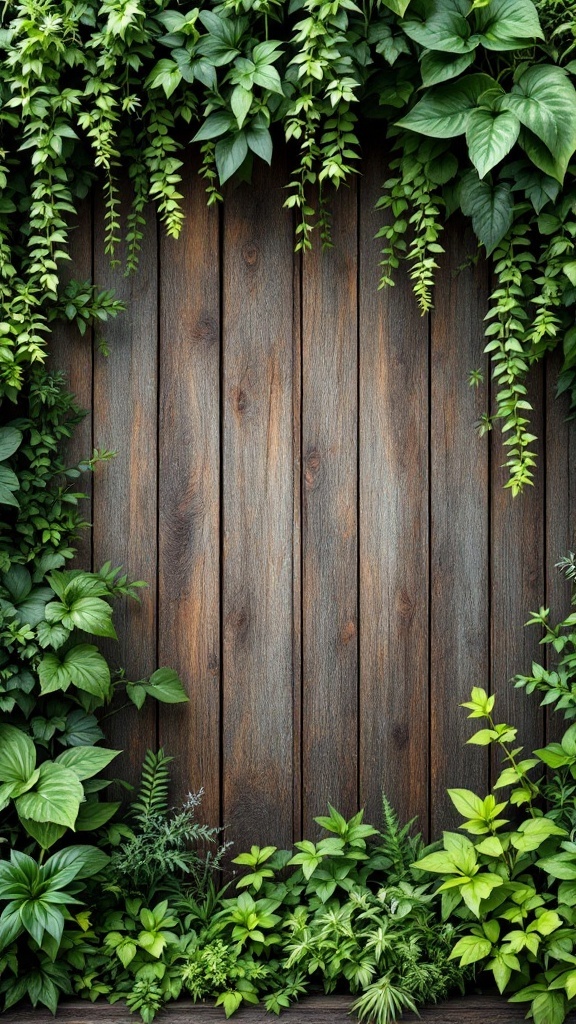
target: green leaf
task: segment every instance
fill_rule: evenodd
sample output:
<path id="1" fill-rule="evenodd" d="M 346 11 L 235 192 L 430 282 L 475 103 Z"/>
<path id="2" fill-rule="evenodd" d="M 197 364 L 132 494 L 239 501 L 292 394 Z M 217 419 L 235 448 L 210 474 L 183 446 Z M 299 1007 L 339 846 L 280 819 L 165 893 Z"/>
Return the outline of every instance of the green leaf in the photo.
<path id="1" fill-rule="evenodd" d="M 488 939 L 473 935 L 466 935 L 459 940 L 454 947 L 450 955 L 449 959 L 454 959 L 460 956 L 460 967 L 482 960 L 489 956 L 492 948 L 492 944 Z"/>
<path id="2" fill-rule="evenodd" d="M 84 802 L 80 806 L 75 825 L 76 831 L 94 831 L 108 822 L 117 812 L 121 806 L 121 802 Z"/>
<path id="3" fill-rule="evenodd" d="M 40 845 L 42 849 L 47 850 L 63 837 L 67 830 L 67 826 L 48 823 L 42 823 L 34 821 L 32 819 L 20 817 L 21 823 L 30 836 Z"/>
<path id="4" fill-rule="evenodd" d="M 535 40 L 544 38 L 535 6 L 530 0 L 491 0 L 488 4 L 478 7 L 475 12 L 476 27 L 482 44 L 486 49 L 506 51 L 529 45 Z"/>
<path id="5" fill-rule="evenodd" d="M 15 804 L 20 818 L 29 818 L 35 821 L 64 825 L 73 829 L 81 802 L 84 797 L 83 788 L 75 773 L 53 762 L 45 762 L 40 768 L 40 777 L 35 789 L 18 798 Z"/>
<path id="6" fill-rule="evenodd" d="M 67 613 L 62 619 L 64 626 L 68 627 L 73 626 L 98 636 L 103 636 L 118 639 L 111 620 L 112 610 L 110 606 L 106 601 L 96 597 L 83 597 L 74 601 Z"/>
<path id="7" fill-rule="evenodd" d="M 237 121 L 237 127 L 241 129 L 252 104 L 253 98 L 253 94 L 250 90 L 246 89 L 241 85 L 238 85 L 233 89 L 230 101 L 232 110 Z"/>
<path id="8" fill-rule="evenodd" d="M 271 164 L 273 148 L 271 135 L 262 117 L 256 117 L 245 130 L 245 136 L 249 149 L 267 163 Z"/>
<path id="9" fill-rule="evenodd" d="M 408 114 L 396 124 L 400 127 L 406 128 L 434 138 L 451 138 L 466 132 L 468 126 L 470 111 L 476 107 L 481 95 L 496 84 L 492 78 L 483 74 L 473 74 L 432 88 L 419 100 Z"/>
<path id="10" fill-rule="evenodd" d="M 477 109 L 470 112 L 466 136 L 470 158 L 476 169 L 481 179 L 509 153 L 517 140 L 520 129 L 520 123 L 516 116 L 507 110 L 501 113 L 482 109 Z"/>
<path id="11" fill-rule="evenodd" d="M 530 852 L 537 849 L 548 838 L 553 835 L 563 836 L 567 835 L 566 831 L 558 826 L 548 818 L 542 817 L 540 818 L 530 819 L 522 823 L 519 827 L 519 833 L 512 836 L 511 841 L 512 846 L 521 852 Z"/>
<path id="12" fill-rule="evenodd" d="M 460 814 L 467 818 L 482 817 L 484 810 L 483 800 L 471 791 L 464 789 L 449 789 L 447 792 L 454 805 Z"/>
<path id="13" fill-rule="evenodd" d="M 541 162 L 535 161 L 541 169 L 562 181 L 570 160 L 576 149 L 576 92 L 564 69 L 554 65 L 533 65 L 524 70 L 514 84 L 510 93 L 501 97 L 499 101 L 500 108 L 510 110 L 540 144 L 547 148 L 554 164 L 554 169 L 541 166 Z M 525 145 L 527 154 L 532 157 Z"/>
<path id="14" fill-rule="evenodd" d="M 70 649 L 61 660 L 56 654 L 50 653 L 45 655 L 39 665 L 38 670 L 43 694 L 60 690 L 65 691 L 72 685 L 103 700 L 110 696 L 110 672 L 106 661 L 94 645 L 80 644 Z"/>
<path id="15" fill-rule="evenodd" d="M 555 878 L 572 881 L 576 879 L 576 857 L 570 853 L 556 853 L 555 855 L 538 860 L 537 865 L 548 874 Z"/>
<path id="16" fill-rule="evenodd" d="M 220 182 L 223 185 L 234 173 L 240 169 L 248 153 L 248 144 L 245 134 L 238 131 L 235 135 L 223 139 L 216 144 L 215 151 L 215 160 Z"/>
<path id="17" fill-rule="evenodd" d="M 149 696 L 153 697 L 162 703 L 171 704 L 183 703 L 189 700 L 178 675 L 174 670 L 167 668 L 160 668 L 150 677 L 149 682 L 140 684 Z"/>
<path id="18" fill-rule="evenodd" d="M 208 116 L 199 130 L 193 137 L 192 142 L 203 141 L 209 141 L 234 130 L 235 126 L 235 121 L 231 114 L 227 111 L 218 111 Z"/>
<path id="19" fill-rule="evenodd" d="M 19 508 L 19 503 L 14 496 L 14 492 L 18 492 L 20 485 L 18 478 L 12 470 L 0 464 L 0 504 L 6 505 Z"/>
<path id="20" fill-rule="evenodd" d="M 73 771 L 77 777 L 81 781 L 91 778 L 105 768 L 122 751 L 90 746 L 75 746 L 66 750 L 56 758 L 55 762 Z"/>
<path id="21" fill-rule="evenodd" d="M 9 426 L 0 427 L 0 461 L 4 461 L 13 455 L 18 449 L 22 441 L 22 432 L 16 428 Z"/>
<path id="22" fill-rule="evenodd" d="M 81 745 L 93 745 L 103 739 L 104 735 L 94 715 L 88 714 L 82 709 L 78 708 L 68 714 L 66 718 L 66 725 L 59 737 L 59 742 L 64 746 L 71 747 Z"/>
<path id="23" fill-rule="evenodd" d="M 32 739 L 19 729 L 11 725 L 0 724 L 0 782 L 20 784 L 25 783 L 32 776 L 36 766 L 36 750 Z"/>
<path id="24" fill-rule="evenodd" d="M 431 12 L 425 20 L 421 21 L 409 18 L 402 23 L 401 27 L 407 35 L 425 49 L 451 53 L 461 54 L 473 51 L 478 45 L 478 40 L 471 39 L 471 30 L 469 22 L 465 16 L 466 4 L 440 2 L 440 0 L 433 0 L 428 9 Z"/>
<path id="25" fill-rule="evenodd" d="M 506 183 L 492 185 L 485 181 L 481 181 L 473 171 L 462 178 L 460 197 L 462 212 L 471 217 L 474 230 L 479 240 L 485 247 L 488 255 L 493 251 L 511 227 L 513 214 L 513 202 L 510 185 Z"/>
<path id="26" fill-rule="evenodd" d="M 422 57 L 420 66 L 422 75 L 423 84 L 428 87 L 439 84 L 462 74 L 474 61 L 474 52 L 458 55 L 451 54 L 438 51 L 425 51 Z"/>
<path id="27" fill-rule="evenodd" d="M 410 0 L 382 0 L 383 4 L 395 14 L 401 18 L 403 17 L 410 3 Z"/>

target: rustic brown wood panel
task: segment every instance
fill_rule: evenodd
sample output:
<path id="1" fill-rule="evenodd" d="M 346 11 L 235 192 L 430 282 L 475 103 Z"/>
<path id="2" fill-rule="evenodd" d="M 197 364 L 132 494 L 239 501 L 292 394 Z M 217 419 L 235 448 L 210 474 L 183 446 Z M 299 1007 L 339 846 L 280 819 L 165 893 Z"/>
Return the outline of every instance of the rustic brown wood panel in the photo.
<path id="1" fill-rule="evenodd" d="M 415 1024 L 420 1021 L 432 1024 L 509 1024 L 525 1020 L 526 1004 L 511 1004 L 499 995 L 490 992 L 451 998 L 440 1003 L 423 1007 L 419 1016 L 408 1012 L 401 1017 L 402 1024 Z M 292 1006 L 282 1017 L 289 1024 L 347 1024 L 357 1018 L 350 1011 L 352 1001 L 350 997 L 334 995 L 317 995 L 307 997 Z M 63 1024 L 113 1024 L 128 1021 L 126 1006 L 121 1003 L 110 1005 L 102 1001 L 93 1004 L 77 1001 L 64 1002 L 59 1005 L 57 1020 Z M 210 1004 L 196 1004 L 184 999 L 168 1005 L 159 1018 L 164 1024 L 180 1024 L 189 1020 L 196 1024 L 225 1020 L 223 1009 Z M 4 1024 L 52 1024 L 54 1018 L 43 1007 L 33 1011 L 28 1007 L 22 1007 L 2 1016 Z M 245 1006 L 238 1011 L 237 1019 L 244 1024 L 258 1024 L 271 1018 L 263 1006 Z M 570 1014 L 566 1024 L 574 1024 L 575 1014 Z"/>
<path id="2" fill-rule="evenodd" d="M 431 832 L 435 837 L 445 825 L 458 825 L 461 821 L 446 794 L 446 787 L 468 787 L 479 792 L 486 791 L 488 780 L 486 750 L 464 745 L 473 730 L 459 704 L 469 698 L 471 687 L 477 685 L 489 688 L 488 529 L 488 444 L 474 436 L 474 425 L 482 410 L 482 397 L 466 384 L 469 371 L 485 364 L 482 353 L 488 283 L 484 267 L 460 269 L 466 258 L 474 253 L 474 240 L 458 221 L 448 226 L 443 241 L 447 253 L 442 258 L 435 289 L 435 306 L 431 322 L 431 523 L 430 718 L 431 740 L 430 784 Z"/>
<path id="3" fill-rule="evenodd" d="M 374 237 L 384 219 L 374 208 L 387 173 L 384 161 L 368 150 L 365 171 L 360 183 L 360 274 L 359 321 L 360 585 L 360 804 L 366 807 L 367 820 L 380 821 L 382 790 L 404 820 L 418 815 L 420 828 L 426 830 L 428 823 L 429 708 L 428 703 L 428 460 L 428 319 L 421 317 L 406 274 L 400 273 L 394 287 L 378 292 L 381 241 Z"/>
<path id="4" fill-rule="evenodd" d="M 64 372 L 69 390 L 74 394 L 77 403 L 87 414 L 66 445 L 67 464 L 71 466 L 84 459 L 91 457 L 93 448 L 92 431 L 92 332 L 90 328 L 83 337 L 75 325 L 65 322 L 57 322 L 49 340 L 50 368 Z M 62 266 L 61 281 L 66 284 L 73 279 L 83 282 L 92 280 L 92 203 L 86 199 L 80 206 L 77 222 L 71 225 L 69 240 L 70 262 Z M 91 568 L 92 542 L 90 529 L 84 529 L 75 544 L 76 554 L 72 567 Z M 85 473 L 74 488 L 88 495 L 79 506 L 87 522 L 91 521 L 91 502 L 92 478 L 90 473 Z"/>
<path id="5" fill-rule="evenodd" d="M 220 290 L 218 209 L 208 209 L 205 194 L 190 164 L 184 165 L 184 208 L 186 219 L 180 239 L 161 239 L 159 297 L 160 319 L 159 408 L 159 662 L 178 670 L 189 694 L 190 704 L 159 707 L 159 742 L 177 758 L 172 773 L 176 794 L 204 789 L 201 817 L 213 825 L 220 822 L 220 510 Z"/>
<path id="6" fill-rule="evenodd" d="M 568 420 L 569 403 L 566 395 L 556 398 L 557 379 L 561 364 L 560 356 L 556 355 L 548 363 L 546 368 L 545 423 L 545 442 L 546 448 L 545 471 L 546 490 L 545 507 L 545 556 L 546 594 L 542 601 L 551 610 L 551 621 L 555 624 L 570 612 L 571 588 L 564 575 L 555 566 L 561 557 L 576 549 L 576 436 L 573 422 Z M 547 740 L 559 739 L 565 728 L 565 720 L 561 712 L 556 713 L 546 709 Z M 536 659 L 542 663 L 547 661 L 550 668 L 557 662 L 557 656 L 549 644 L 539 648 Z M 535 640 L 539 640 L 543 632 L 537 627 L 529 627 Z M 536 694 L 531 699 L 534 704 L 538 699 Z"/>
<path id="7" fill-rule="evenodd" d="M 544 428 L 542 395 L 543 387 L 542 367 L 536 367 L 529 382 L 531 398 L 535 406 L 531 419 L 534 434 L 540 439 L 536 446 L 539 455 L 534 487 L 527 487 L 524 493 L 515 499 L 503 488 L 507 480 L 500 429 L 496 428 L 492 442 L 491 538 L 491 670 L 493 691 L 496 695 L 495 720 L 515 725 L 518 730 L 518 745 L 523 745 L 527 753 L 541 746 L 544 738 L 544 715 L 536 700 L 527 699 L 525 692 L 514 688 L 510 681 L 517 673 L 528 672 L 532 662 L 540 654 L 538 630 L 523 628 L 531 610 L 537 609 L 545 601 L 545 521 L 544 514 L 546 461 L 541 441 Z M 493 756 L 492 775 L 499 773 L 501 765 L 500 757 Z"/>
<path id="8" fill-rule="evenodd" d="M 357 287 L 357 183 L 339 191 L 333 202 L 333 250 L 322 253 L 319 243 L 303 260 L 302 316 L 303 327 L 302 344 L 303 572 L 303 769 L 303 827 L 306 835 L 318 830 L 312 818 L 325 812 L 328 800 L 346 815 L 357 807 L 357 741 L 358 705 L 357 644 Z"/>
<path id="9" fill-rule="evenodd" d="M 250 188 L 244 187 L 229 196 L 224 213 L 223 306 L 223 405 L 224 427 L 223 464 L 223 817 L 238 845 L 269 841 L 288 846 L 293 832 L 293 560 L 293 379 L 294 375 L 293 240 L 291 217 L 282 208 L 282 191 L 277 176 L 265 174 Z"/>
<path id="10" fill-rule="evenodd" d="M 141 603 L 120 601 L 114 617 L 120 643 L 106 643 L 106 651 L 112 663 L 126 668 L 127 679 L 134 680 L 148 675 L 157 667 L 156 622 L 157 522 L 157 233 L 153 215 L 148 217 L 137 274 L 127 278 L 122 275 L 123 246 L 119 250 L 120 267 L 112 268 L 104 252 L 103 231 L 103 210 L 99 202 L 95 209 L 94 275 L 100 286 L 114 289 L 117 296 L 127 302 L 127 311 L 110 323 L 105 335 L 111 352 L 107 357 L 96 351 L 94 365 L 94 444 L 119 452 L 114 460 L 100 466 L 94 484 L 94 517 L 93 540 L 94 563 L 97 568 L 105 561 L 123 565 L 131 578 L 147 580 L 148 589 L 142 591 Z M 110 743 L 126 748 L 124 755 L 118 762 L 118 770 L 135 782 L 146 749 L 156 745 L 156 709 L 152 705 L 138 713 L 132 709 L 109 719 Z M 124 197 L 121 211 L 126 214 L 129 205 Z"/>

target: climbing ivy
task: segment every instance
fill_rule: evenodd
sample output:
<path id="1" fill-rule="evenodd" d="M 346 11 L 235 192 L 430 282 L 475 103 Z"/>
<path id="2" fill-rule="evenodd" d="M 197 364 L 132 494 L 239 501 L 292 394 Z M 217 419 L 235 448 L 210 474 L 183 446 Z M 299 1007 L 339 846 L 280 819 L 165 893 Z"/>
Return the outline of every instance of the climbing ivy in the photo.
<path id="1" fill-rule="evenodd" d="M 255 161 L 271 162 L 275 143 L 284 135 L 292 163 L 284 203 L 296 213 L 296 249 L 308 250 L 317 227 L 322 244 L 330 244 L 329 194 L 349 181 L 361 166 L 358 122 L 369 120 L 392 158 L 382 194 L 382 287 L 390 287 L 401 263 L 406 262 L 422 313 L 432 308 L 434 275 L 442 256 L 441 233 L 445 219 L 458 210 L 470 218 L 481 248 L 493 266 L 496 282 L 488 314 L 487 341 L 496 381 L 496 414 L 483 417 L 483 430 L 501 420 L 512 493 L 532 482 L 535 460 L 526 377 L 532 364 L 560 345 L 564 356 L 559 385 L 576 411 L 576 332 L 573 309 L 576 296 L 576 186 L 572 158 L 576 149 L 575 0 L 322 0 L 224 0 L 196 5 L 183 0 L 25 0 L 5 3 L 0 18 L 0 394 L 16 403 L 30 366 L 45 361 L 53 319 L 62 314 L 81 326 L 117 311 L 112 295 L 73 282 L 64 288 L 60 273 L 79 201 L 96 184 L 104 194 L 105 252 L 117 264 L 119 241 L 126 239 L 126 272 L 136 270 L 148 202 L 152 202 L 167 233 L 175 238 L 182 228 L 181 183 L 183 149 L 197 145 L 208 204 L 221 201 L 228 180 L 250 178 Z M 133 200 L 125 221 L 121 217 L 119 179 L 130 182 Z"/>

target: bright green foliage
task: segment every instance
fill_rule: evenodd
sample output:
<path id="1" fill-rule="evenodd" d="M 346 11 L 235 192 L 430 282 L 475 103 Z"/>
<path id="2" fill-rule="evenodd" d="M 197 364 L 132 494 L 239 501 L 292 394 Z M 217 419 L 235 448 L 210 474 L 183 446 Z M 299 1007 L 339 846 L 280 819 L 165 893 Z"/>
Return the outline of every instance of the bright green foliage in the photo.
<path id="1" fill-rule="evenodd" d="M 468 790 L 449 791 L 456 808 L 466 819 L 460 827 L 468 836 L 457 833 L 444 833 L 442 848 L 418 860 L 415 866 L 440 874 L 444 917 L 469 922 L 465 934 L 460 937 L 451 954 L 463 967 L 478 962 L 491 971 L 500 991 L 509 994 L 512 1001 L 528 1001 L 535 1024 L 561 1023 L 576 1004 L 576 844 L 572 841 L 576 819 L 576 725 L 570 725 L 560 742 L 552 742 L 527 758 L 516 744 L 516 729 L 493 718 L 495 699 L 477 686 L 464 706 L 470 710 L 470 718 L 482 720 L 484 726 L 467 741 L 480 746 L 496 745 L 503 754 L 505 765 L 485 800 Z M 543 703 L 554 704 L 570 718 L 575 716 L 576 698 L 570 681 L 574 674 L 574 614 L 554 629 L 548 623 L 548 609 L 543 609 L 529 621 L 543 625 L 546 631 L 543 641 L 554 645 L 561 662 L 553 671 L 533 663 L 531 677 L 517 676 L 516 685 L 545 693 Z M 564 561 L 568 576 L 573 577 L 573 557 Z M 508 791 L 508 799 L 499 801 L 501 791 Z"/>

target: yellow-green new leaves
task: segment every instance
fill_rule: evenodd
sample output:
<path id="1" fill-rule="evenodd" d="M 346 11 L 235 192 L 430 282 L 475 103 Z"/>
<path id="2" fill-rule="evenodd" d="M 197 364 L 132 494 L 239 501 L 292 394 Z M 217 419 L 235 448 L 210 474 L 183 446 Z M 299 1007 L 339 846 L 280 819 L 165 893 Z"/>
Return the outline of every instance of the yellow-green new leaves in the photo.
<path id="1" fill-rule="evenodd" d="M 414 866 L 421 870 L 439 873 L 450 876 L 440 887 L 438 891 L 446 891 L 455 887 L 466 904 L 475 915 L 479 916 L 481 902 L 489 897 L 494 889 L 502 885 L 504 881 L 500 876 L 488 871 L 481 871 L 474 845 L 468 839 L 455 833 L 444 832 L 444 851 L 430 854 L 416 862 Z"/>
<path id="2" fill-rule="evenodd" d="M 486 834 L 507 823 L 507 819 L 499 819 L 497 815 L 508 806 L 506 802 L 496 804 L 496 799 L 490 794 L 483 800 L 471 791 L 464 789 L 450 789 L 447 793 L 458 811 L 467 819 L 461 827 L 472 834 L 477 835 Z"/>

